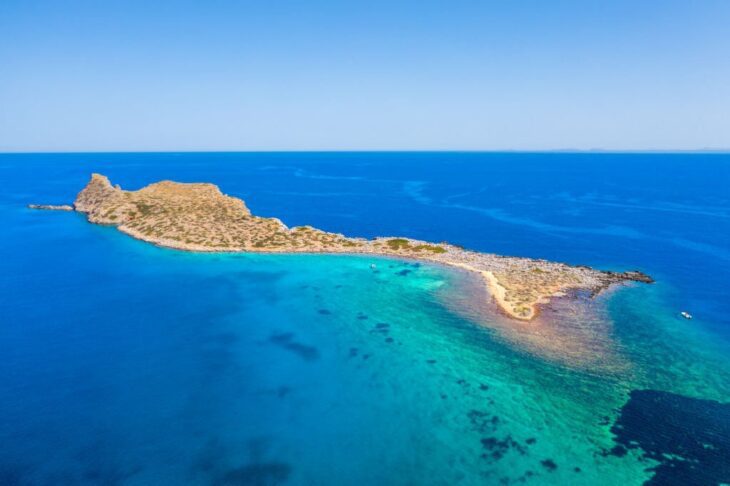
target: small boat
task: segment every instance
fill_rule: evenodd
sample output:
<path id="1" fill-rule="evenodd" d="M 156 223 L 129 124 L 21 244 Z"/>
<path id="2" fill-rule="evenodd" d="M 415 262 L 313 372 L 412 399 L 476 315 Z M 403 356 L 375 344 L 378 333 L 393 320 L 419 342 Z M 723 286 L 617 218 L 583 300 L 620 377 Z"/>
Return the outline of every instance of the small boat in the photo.
<path id="1" fill-rule="evenodd" d="M 691 314 L 685 311 L 681 311 L 680 314 L 680 315 L 686 319 L 690 319 L 690 321 L 693 317 Z"/>
<path id="2" fill-rule="evenodd" d="M 372 263 L 370 266 L 371 269 L 375 269 L 377 268 L 376 265 L 377 264 Z"/>

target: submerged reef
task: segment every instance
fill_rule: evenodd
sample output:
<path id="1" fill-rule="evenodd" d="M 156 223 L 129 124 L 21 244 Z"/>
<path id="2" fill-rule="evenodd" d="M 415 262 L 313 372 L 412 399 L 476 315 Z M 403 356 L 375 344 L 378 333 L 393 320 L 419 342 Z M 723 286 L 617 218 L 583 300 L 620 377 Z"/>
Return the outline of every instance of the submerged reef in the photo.
<path id="1" fill-rule="evenodd" d="M 659 463 L 651 469 L 655 474 L 644 484 L 655 485 L 717 485 L 730 483 L 730 404 L 711 400 L 699 399 L 657 390 L 634 390 L 621 410 L 620 415 L 611 429 L 617 445 L 608 453 L 620 457 L 626 456 L 628 449 L 639 449 L 645 458 Z"/>
<path id="2" fill-rule="evenodd" d="M 169 181 L 157 182 L 136 191 L 127 191 L 112 185 L 108 178 L 99 174 L 93 174 L 89 183 L 77 196 L 73 209 L 86 215 L 90 222 L 115 226 L 121 231 L 133 237 L 164 247 L 201 252 L 317 253 L 338 254 L 367 254 L 419 260 L 458 267 L 480 275 L 501 310 L 511 318 L 529 321 L 536 316 L 540 305 L 548 303 L 551 297 L 564 296 L 566 292 L 580 290 L 595 294 L 615 283 L 630 281 L 654 282 L 649 276 L 637 271 L 617 273 L 537 259 L 510 257 L 472 251 L 447 243 L 434 243 L 399 237 L 378 237 L 371 240 L 348 237 L 307 226 L 288 227 L 278 219 L 252 215 L 243 200 L 223 194 L 216 185 L 205 183 L 180 183 Z"/>

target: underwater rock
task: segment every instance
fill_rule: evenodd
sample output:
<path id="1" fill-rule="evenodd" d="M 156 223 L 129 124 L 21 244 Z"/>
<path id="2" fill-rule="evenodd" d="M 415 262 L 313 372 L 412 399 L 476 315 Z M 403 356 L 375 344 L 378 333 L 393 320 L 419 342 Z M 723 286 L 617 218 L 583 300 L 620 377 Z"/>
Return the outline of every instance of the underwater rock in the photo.
<path id="1" fill-rule="evenodd" d="M 541 461 L 540 460 L 540 464 L 547 470 L 551 472 L 557 469 L 557 464 L 551 459 L 545 459 Z"/>
<path id="2" fill-rule="evenodd" d="M 481 441 L 482 446 L 487 452 L 481 456 L 484 458 L 490 458 L 496 461 L 501 459 L 508 451 L 513 450 L 521 455 L 526 454 L 526 449 L 509 435 L 503 439 L 499 439 L 492 437 L 483 438 Z"/>
<path id="3" fill-rule="evenodd" d="M 313 361 L 319 359 L 319 352 L 317 348 L 299 343 L 293 340 L 293 334 L 290 333 L 273 334 L 269 339 L 270 342 L 286 350 L 293 352 L 306 361 Z"/>

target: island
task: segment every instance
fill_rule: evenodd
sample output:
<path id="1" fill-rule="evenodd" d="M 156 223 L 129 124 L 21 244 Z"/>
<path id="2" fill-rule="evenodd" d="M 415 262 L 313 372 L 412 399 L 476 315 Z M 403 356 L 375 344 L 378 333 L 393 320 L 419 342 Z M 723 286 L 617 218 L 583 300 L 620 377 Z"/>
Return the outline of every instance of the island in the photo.
<path id="1" fill-rule="evenodd" d="M 448 243 L 434 243 L 402 237 L 353 238 L 307 226 L 288 227 L 277 218 L 254 216 L 249 210 L 243 200 L 223 194 L 216 185 L 207 183 L 184 183 L 161 181 L 135 191 L 128 191 L 112 185 L 108 178 L 99 174 L 92 174 L 91 179 L 78 195 L 73 206 L 30 205 L 38 209 L 71 209 L 85 214 L 90 223 L 110 225 L 135 238 L 163 247 L 195 252 L 319 253 L 332 254 L 363 254 L 425 261 L 456 267 L 478 274 L 501 310 L 509 317 L 522 320 L 531 320 L 538 314 L 540 305 L 547 304 L 552 297 L 563 296 L 572 291 L 587 291 L 593 296 L 613 284 L 631 281 L 652 283 L 654 279 L 639 271 L 613 272 L 537 259 L 504 256 L 473 251 Z"/>

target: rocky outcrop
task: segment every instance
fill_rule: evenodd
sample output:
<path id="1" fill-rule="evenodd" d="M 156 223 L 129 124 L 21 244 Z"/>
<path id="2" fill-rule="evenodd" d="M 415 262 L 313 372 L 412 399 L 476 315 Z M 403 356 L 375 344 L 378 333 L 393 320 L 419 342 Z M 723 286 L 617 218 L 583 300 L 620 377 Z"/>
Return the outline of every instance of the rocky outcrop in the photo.
<path id="1" fill-rule="evenodd" d="M 91 180 L 77 196 L 75 201 L 74 206 L 77 211 L 89 214 L 93 213 L 106 206 L 114 199 L 121 197 L 123 192 L 121 189 L 113 187 L 107 177 L 96 173 L 91 175 Z"/>
<path id="2" fill-rule="evenodd" d="M 29 204 L 28 207 L 30 209 L 44 210 L 63 211 L 73 211 L 74 207 L 70 205 L 57 205 L 35 204 Z"/>
<path id="3" fill-rule="evenodd" d="M 646 274 L 642 272 L 637 270 L 627 271 L 619 273 L 617 272 L 605 272 L 609 277 L 614 279 L 617 281 L 633 281 L 650 284 L 656 282 L 653 278 Z"/>

